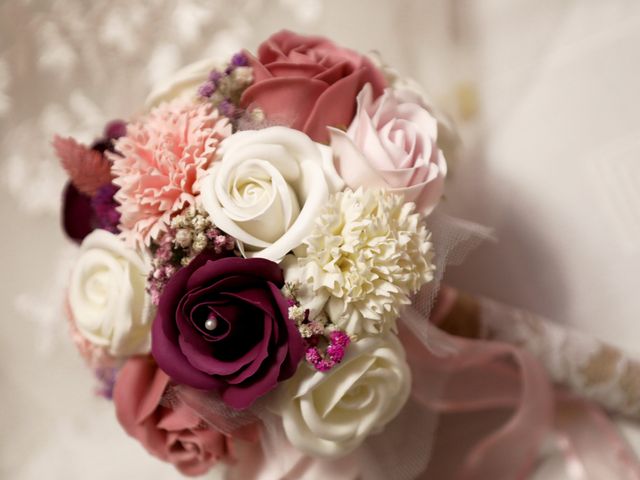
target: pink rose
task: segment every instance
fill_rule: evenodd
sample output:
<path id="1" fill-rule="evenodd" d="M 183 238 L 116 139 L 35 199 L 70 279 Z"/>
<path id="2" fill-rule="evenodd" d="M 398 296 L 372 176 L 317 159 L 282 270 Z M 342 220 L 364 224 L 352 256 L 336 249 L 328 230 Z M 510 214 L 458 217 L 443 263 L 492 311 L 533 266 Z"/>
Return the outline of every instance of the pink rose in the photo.
<path id="1" fill-rule="evenodd" d="M 132 357 L 127 361 L 117 377 L 113 396 L 118 420 L 128 434 L 140 441 L 151 454 L 174 465 L 182 474 L 194 476 L 204 474 L 219 461 L 229 462 L 234 459 L 231 438 L 212 428 L 201 420 L 186 404 L 182 403 L 172 406 L 161 404 L 162 397 L 169 383 L 169 378 L 153 361 L 150 357 Z"/>
<path id="2" fill-rule="evenodd" d="M 383 188 L 392 192 L 404 194 L 407 201 L 415 202 L 419 210 L 426 214 L 430 213 L 438 202 L 443 192 L 447 166 L 444 156 L 437 143 L 438 134 L 436 118 L 422 105 L 418 96 L 410 91 L 386 89 L 383 95 L 375 100 L 371 87 L 367 84 L 358 95 L 356 116 L 346 132 L 330 128 L 331 142 L 337 171 L 349 187 Z"/>
<path id="3" fill-rule="evenodd" d="M 326 38 L 301 36 L 289 31 L 284 30 L 273 35 L 259 47 L 257 58 L 248 53 L 249 65 L 253 68 L 254 82 L 242 95 L 241 103 L 243 107 L 260 107 L 271 122 L 279 123 L 304 132 L 314 140 L 323 143 L 328 143 L 327 126 L 347 126 L 352 120 L 355 110 L 355 98 L 365 83 L 372 83 L 374 96 L 379 96 L 386 85 L 386 81 L 383 75 L 368 58 L 348 49 L 340 48 Z"/>

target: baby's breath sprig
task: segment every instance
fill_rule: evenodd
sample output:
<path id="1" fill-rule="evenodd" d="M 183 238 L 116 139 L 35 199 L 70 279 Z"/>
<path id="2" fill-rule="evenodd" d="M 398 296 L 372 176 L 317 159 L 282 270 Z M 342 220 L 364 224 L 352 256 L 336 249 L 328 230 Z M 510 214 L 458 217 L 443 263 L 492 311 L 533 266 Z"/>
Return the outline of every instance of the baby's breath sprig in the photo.
<path id="1" fill-rule="evenodd" d="M 202 209 L 191 206 L 172 218 L 169 228 L 159 241 L 151 244 L 152 259 L 152 267 L 148 277 L 148 290 L 154 305 L 158 305 L 161 293 L 170 278 L 175 274 L 178 269 L 187 265 L 199 254 L 209 248 L 218 255 L 226 251 L 233 251 L 235 247 L 235 239 L 216 228 Z"/>

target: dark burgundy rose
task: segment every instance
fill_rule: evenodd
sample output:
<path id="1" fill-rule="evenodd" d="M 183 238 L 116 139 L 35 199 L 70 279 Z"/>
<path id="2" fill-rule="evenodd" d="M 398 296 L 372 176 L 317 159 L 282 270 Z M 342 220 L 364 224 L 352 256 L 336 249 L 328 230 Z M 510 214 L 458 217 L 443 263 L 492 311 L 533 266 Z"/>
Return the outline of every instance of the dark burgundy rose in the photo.
<path id="1" fill-rule="evenodd" d="M 303 355 L 303 342 L 295 325 L 288 317 L 288 303 L 280 290 L 284 285 L 283 272 L 277 264 L 265 259 L 249 259 L 234 257 L 216 258 L 207 253 L 200 255 L 172 277 L 163 290 L 152 330 L 152 354 L 160 367 L 176 382 L 199 389 L 219 391 L 223 401 L 230 406 L 239 409 L 248 407 L 259 397 L 274 389 L 278 383 L 292 377 Z"/>
<path id="2" fill-rule="evenodd" d="M 68 182 L 63 193 L 62 210 L 62 220 L 64 230 L 68 237 L 79 244 L 90 233 L 97 228 L 105 229 L 116 235 L 119 231 L 119 224 L 120 214 L 117 210 L 118 205 L 113 198 L 118 187 L 110 183 L 106 184 L 92 197 L 80 192 L 72 183 Z"/>
<path id="3" fill-rule="evenodd" d="M 62 213 L 63 225 L 64 230 L 68 237 L 80 244 L 84 238 L 95 229 L 95 225 L 97 222 L 92 204 L 91 197 L 82 193 L 70 182 L 68 182 L 63 193 L 63 209 Z"/>

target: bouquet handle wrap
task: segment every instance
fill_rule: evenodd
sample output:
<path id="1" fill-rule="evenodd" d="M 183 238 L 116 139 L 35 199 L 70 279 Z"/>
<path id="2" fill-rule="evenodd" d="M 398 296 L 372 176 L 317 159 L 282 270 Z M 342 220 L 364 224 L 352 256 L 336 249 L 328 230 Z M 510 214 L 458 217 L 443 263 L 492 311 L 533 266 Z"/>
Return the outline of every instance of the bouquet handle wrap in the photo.
<path id="1" fill-rule="evenodd" d="M 553 382 L 563 385 L 578 395 L 597 402 L 609 411 L 640 420 L 640 361 L 625 355 L 620 349 L 594 338 L 588 334 L 567 328 L 535 314 L 501 304 L 492 300 L 460 293 L 448 287 L 443 287 L 439 301 L 449 303 L 450 314 L 441 320 L 440 327 L 454 335 L 495 340 L 519 346 L 534 355 L 544 366 Z"/>
<path id="2" fill-rule="evenodd" d="M 461 467 L 456 473 L 447 470 L 445 478 L 521 478 L 532 471 L 545 439 L 551 442 L 564 458 L 567 476 L 572 479 L 597 479 L 601 478 L 640 479 L 640 464 L 602 409 L 637 417 L 639 393 L 633 387 L 640 364 L 613 347 L 583 334 L 566 329 L 543 318 L 481 297 L 473 297 L 442 285 L 430 317 L 438 336 L 448 336 L 449 344 L 457 346 L 456 351 L 436 358 L 423 356 L 423 363 L 433 366 L 441 363 L 449 370 L 447 386 L 440 398 L 428 400 L 431 406 L 442 413 L 441 434 L 437 439 L 428 470 L 445 474 L 438 463 L 451 467 L 451 461 L 439 462 L 438 443 L 446 443 L 446 429 L 465 429 L 464 419 L 472 412 L 483 412 L 484 417 L 496 416 L 496 426 L 477 436 L 471 431 L 466 435 L 469 446 Z M 501 362 L 491 362 L 491 353 L 504 356 Z M 461 455 L 460 443 L 456 443 L 455 452 Z M 505 456 L 512 457 L 510 462 L 505 461 Z"/>

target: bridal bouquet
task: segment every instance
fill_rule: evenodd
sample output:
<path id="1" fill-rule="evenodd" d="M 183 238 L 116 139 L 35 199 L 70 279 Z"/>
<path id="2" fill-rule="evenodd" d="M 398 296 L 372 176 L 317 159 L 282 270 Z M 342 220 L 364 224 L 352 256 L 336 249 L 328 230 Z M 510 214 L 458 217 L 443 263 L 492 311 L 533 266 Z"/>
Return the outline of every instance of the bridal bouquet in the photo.
<path id="1" fill-rule="evenodd" d="M 72 339 L 99 379 L 102 395 L 113 399 L 119 424 L 154 456 L 174 464 L 185 475 L 201 475 L 216 465 L 230 478 L 415 478 L 425 471 L 434 435 L 433 395 L 442 391 L 442 376 L 425 369 L 424 359 L 444 358 L 458 347 L 426 321 L 446 261 L 455 241 L 442 232 L 452 228 L 431 215 L 442 196 L 447 173 L 446 144 L 450 131 L 410 80 L 403 79 L 377 59 L 338 46 L 326 39 L 282 31 L 268 38 L 254 54 L 243 50 L 224 62 L 200 62 L 182 70 L 151 94 L 144 109 L 127 121 L 112 121 L 94 144 L 84 145 L 71 138 L 55 137 L 54 148 L 70 179 L 64 194 L 64 228 L 81 247 L 70 276 L 66 304 Z"/>

